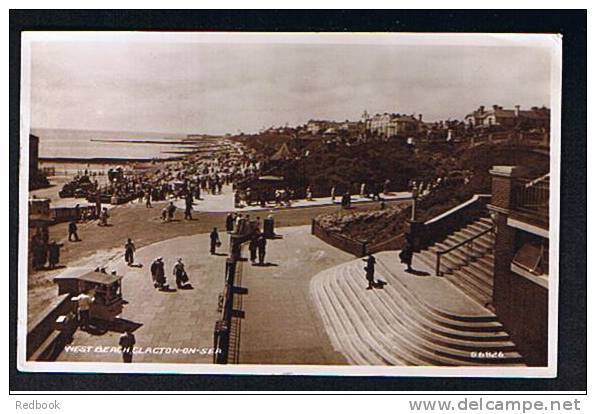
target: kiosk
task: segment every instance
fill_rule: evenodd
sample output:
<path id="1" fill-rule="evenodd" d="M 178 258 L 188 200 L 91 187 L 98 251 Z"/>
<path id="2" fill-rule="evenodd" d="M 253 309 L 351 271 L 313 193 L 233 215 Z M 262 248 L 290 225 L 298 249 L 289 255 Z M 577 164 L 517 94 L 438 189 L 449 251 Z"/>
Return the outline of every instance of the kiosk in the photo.
<path id="1" fill-rule="evenodd" d="M 121 281 L 122 277 L 114 272 L 106 274 L 105 269 L 71 268 L 54 278 L 54 282 L 58 284 L 59 290 L 58 295 L 67 293 L 73 298 L 84 292 L 90 292 L 94 299 L 90 309 L 90 317 L 97 319 L 108 321 L 114 320 L 122 312 L 124 301 L 122 295 Z"/>

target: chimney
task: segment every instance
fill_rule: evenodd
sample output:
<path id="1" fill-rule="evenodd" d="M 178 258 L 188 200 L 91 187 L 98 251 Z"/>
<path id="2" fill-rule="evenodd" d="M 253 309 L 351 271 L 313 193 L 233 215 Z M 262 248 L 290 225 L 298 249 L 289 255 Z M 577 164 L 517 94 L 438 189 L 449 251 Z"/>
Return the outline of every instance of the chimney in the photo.
<path id="1" fill-rule="evenodd" d="M 421 114 L 418 115 L 418 119 L 421 123 L 422 121 L 423 115 Z"/>
<path id="2" fill-rule="evenodd" d="M 499 109 L 499 106 L 495 104 L 495 105 L 492 106 L 493 110 L 495 111 Z"/>
<path id="3" fill-rule="evenodd" d="M 519 117 L 520 113 L 520 105 L 515 105 L 514 108 L 514 113 L 515 117 Z"/>
<path id="4" fill-rule="evenodd" d="M 479 113 L 482 114 L 484 113 L 484 109 L 485 109 L 484 105 L 481 105 L 479 108 Z"/>

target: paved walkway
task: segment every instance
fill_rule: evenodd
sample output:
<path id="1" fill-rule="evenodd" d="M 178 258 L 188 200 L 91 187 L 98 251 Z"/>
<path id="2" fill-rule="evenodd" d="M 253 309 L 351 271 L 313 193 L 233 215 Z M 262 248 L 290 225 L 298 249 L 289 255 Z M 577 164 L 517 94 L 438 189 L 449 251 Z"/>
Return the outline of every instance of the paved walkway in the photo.
<path id="1" fill-rule="evenodd" d="M 213 326 L 219 315 L 217 311 L 218 294 L 223 290 L 225 262 L 226 256 L 211 256 L 208 252 L 209 244 L 208 233 L 194 236 L 180 237 L 152 244 L 138 250 L 135 256 L 135 262 L 144 264 L 142 268 L 126 266 L 121 254 L 109 264 L 108 270 L 115 270 L 120 274 L 124 274 L 122 290 L 124 298 L 130 303 L 125 305 L 121 318 L 141 325 L 134 332 L 138 348 L 156 348 L 187 349 L 187 353 L 166 354 L 164 350 L 134 356 L 134 362 L 181 363 L 211 363 L 213 356 L 207 353 L 213 345 Z M 117 347 L 120 332 L 110 331 L 104 333 L 92 334 L 80 330 L 76 332 L 71 346 L 91 347 L 89 352 L 63 351 L 58 360 L 65 361 L 121 362 L 121 355 L 116 352 L 99 352 L 102 347 Z M 164 292 L 157 290 L 152 286 L 149 269 L 151 263 L 156 256 L 163 256 L 166 264 L 166 276 L 171 287 L 175 289 L 175 283 L 172 274 L 172 268 L 177 257 L 183 258 L 193 289 Z M 227 246 L 228 240 L 227 234 L 220 234 L 223 246 Z"/>
<path id="2" fill-rule="evenodd" d="M 206 212 L 230 212 L 234 211 L 243 212 L 250 212 L 265 211 L 327 206 L 340 206 L 340 197 L 336 197 L 336 201 L 332 201 L 330 197 L 315 198 L 312 200 L 297 200 L 291 203 L 291 207 L 283 207 L 277 206 L 273 203 L 267 203 L 266 207 L 262 207 L 257 205 L 246 206 L 242 208 L 235 208 L 234 205 L 232 186 L 224 186 L 222 193 L 214 195 L 202 192 L 202 200 L 195 200 L 193 207 L 193 211 Z M 407 200 L 411 198 L 411 192 L 394 192 L 382 196 L 387 201 Z M 356 195 L 352 197 L 352 204 L 373 203 L 372 199 L 367 197 L 361 197 Z M 181 210 L 185 210 L 185 200 L 179 199 L 173 203 Z"/>
<path id="3" fill-rule="evenodd" d="M 282 239 L 268 241 L 266 259 L 268 266 L 253 266 L 248 262 L 243 262 L 242 275 L 242 286 L 248 288 L 248 293 L 243 296 L 243 308 L 246 316 L 241 322 L 241 333 L 239 361 L 245 364 L 314 364 L 339 365 L 348 363 L 344 357 L 334 350 L 328 338 L 309 291 L 309 285 L 312 277 L 323 270 L 350 260 L 353 256 L 329 245 L 310 234 L 310 226 L 293 227 L 276 229 L 277 233 L 283 235 Z"/>

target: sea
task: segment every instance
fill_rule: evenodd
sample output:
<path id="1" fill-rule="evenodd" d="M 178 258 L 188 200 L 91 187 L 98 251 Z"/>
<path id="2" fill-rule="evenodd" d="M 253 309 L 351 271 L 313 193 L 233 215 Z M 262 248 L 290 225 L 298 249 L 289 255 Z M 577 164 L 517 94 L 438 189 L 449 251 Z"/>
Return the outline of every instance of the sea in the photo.
<path id="1" fill-rule="evenodd" d="M 39 137 L 39 157 L 45 159 L 70 159 L 80 161 L 97 159 L 132 160 L 166 159 L 180 156 L 180 154 L 172 154 L 167 151 L 181 151 L 185 147 L 175 141 L 186 138 L 186 134 L 170 134 L 147 132 L 134 132 L 100 131 L 65 129 L 56 129 L 34 128 L 30 132 Z M 141 143 L 119 142 L 99 142 L 95 140 L 111 140 L 148 141 Z M 160 142 L 172 140 L 172 144 Z"/>

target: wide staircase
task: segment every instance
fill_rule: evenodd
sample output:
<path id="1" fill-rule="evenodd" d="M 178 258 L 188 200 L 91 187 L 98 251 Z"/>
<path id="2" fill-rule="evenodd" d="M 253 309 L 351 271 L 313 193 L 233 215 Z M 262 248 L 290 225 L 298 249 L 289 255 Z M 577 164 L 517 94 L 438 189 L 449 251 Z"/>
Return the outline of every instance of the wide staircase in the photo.
<path id="1" fill-rule="evenodd" d="M 381 288 L 367 290 L 363 270 L 364 262 L 358 259 L 326 270 L 314 277 L 311 283 L 311 294 L 334 348 L 345 356 L 349 363 L 357 365 L 446 366 L 512 366 L 523 365 L 523 360 L 501 324 L 491 312 L 467 298 L 441 278 L 425 279 L 437 283 L 439 295 L 448 290 L 450 295 L 466 304 L 467 313 L 455 313 L 433 306 L 418 293 L 414 293 L 404 282 L 404 277 L 415 278 L 420 276 L 398 274 L 390 259 L 397 261 L 395 256 L 382 254 L 377 255 L 377 277 L 387 283 Z"/>
<path id="2" fill-rule="evenodd" d="M 439 275 L 444 277 L 469 297 L 484 306 L 490 303 L 492 297 L 494 268 L 494 257 L 493 253 L 494 239 L 493 225 L 490 219 L 483 217 L 456 231 L 414 256 L 436 272 L 437 262 L 437 253 L 441 253 Z"/>

